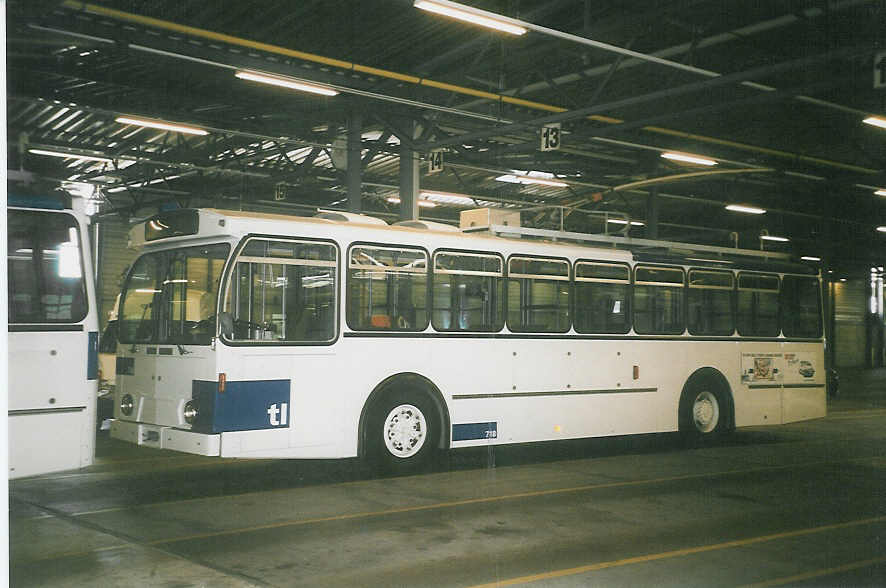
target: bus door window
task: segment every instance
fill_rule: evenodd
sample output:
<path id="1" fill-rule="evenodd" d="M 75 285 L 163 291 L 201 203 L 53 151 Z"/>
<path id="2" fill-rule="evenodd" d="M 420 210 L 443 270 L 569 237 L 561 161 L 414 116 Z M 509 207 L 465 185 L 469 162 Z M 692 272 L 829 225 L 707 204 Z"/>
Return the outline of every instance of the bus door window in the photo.
<path id="1" fill-rule="evenodd" d="M 782 319 L 784 335 L 788 337 L 805 337 L 816 338 L 821 336 L 822 328 L 820 286 L 818 277 L 784 276 L 782 284 Z"/>
<path id="2" fill-rule="evenodd" d="M 432 297 L 433 303 L 432 324 L 437 331 L 479 331 L 492 332 L 500 330 L 504 324 L 504 275 L 502 258 L 496 255 L 455 252 L 437 252 L 434 256 L 434 271 Z"/>
<path id="3" fill-rule="evenodd" d="M 682 334 L 684 330 L 684 274 L 681 268 L 638 266 L 635 270 L 634 298 L 633 302 L 634 328 L 638 334 Z"/>
<path id="4" fill-rule="evenodd" d="M 607 333 L 624 334 L 630 330 L 630 317 L 627 306 L 630 283 L 630 269 L 626 264 L 577 262 L 575 268 L 575 311 L 574 326 L 576 331 L 582 333 Z"/>
<path id="5" fill-rule="evenodd" d="M 80 234 L 73 216 L 61 213 L 55 214 L 10 210 L 8 216 L 7 254 L 8 258 L 8 319 L 10 323 L 65 323 L 78 322 L 84 318 L 88 310 L 80 245 Z"/>
<path id="6" fill-rule="evenodd" d="M 513 257 L 508 260 L 508 296 L 507 321 L 509 329 L 516 332 L 567 332 L 570 327 L 570 263 L 564 260 L 522 257 Z"/>
<path id="7" fill-rule="evenodd" d="M 772 274 L 758 274 L 741 272 L 738 277 L 737 308 L 737 328 L 740 335 L 745 336 L 756 336 L 777 337 L 780 331 L 779 318 L 779 276 Z"/>
<path id="8" fill-rule="evenodd" d="M 688 311 L 688 331 L 694 335 L 732 335 L 734 331 L 733 309 L 734 279 L 732 272 L 726 271 L 690 269 L 689 274 Z"/>
<path id="9" fill-rule="evenodd" d="M 428 325 L 428 257 L 426 252 L 420 249 L 366 246 L 352 246 L 349 257 L 347 293 L 347 322 L 352 329 L 367 330 L 395 330 L 424 331 Z"/>
<path id="10" fill-rule="evenodd" d="M 224 310 L 232 315 L 234 331 L 225 335 L 235 341 L 267 341 L 300 343 L 327 342 L 334 339 L 336 334 L 337 250 L 333 244 L 319 242 L 275 240 L 251 238 L 235 261 L 225 296 Z"/>

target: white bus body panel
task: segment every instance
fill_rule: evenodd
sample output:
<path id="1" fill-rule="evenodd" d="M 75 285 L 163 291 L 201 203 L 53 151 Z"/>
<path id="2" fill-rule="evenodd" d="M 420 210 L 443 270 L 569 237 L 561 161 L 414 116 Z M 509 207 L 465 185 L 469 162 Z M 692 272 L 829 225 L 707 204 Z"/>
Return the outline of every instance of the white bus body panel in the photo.
<path id="1" fill-rule="evenodd" d="M 88 311 L 81 322 L 47 325 L 25 325 L 30 330 L 23 330 L 21 325 L 10 325 L 8 336 L 8 409 L 9 479 L 87 467 L 94 462 L 98 379 L 87 379 L 89 335 L 94 332 L 97 344 L 98 322 L 88 228 L 84 215 L 68 210 L 21 209 L 50 214 L 65 214 L 75 217 L 79 228 L 80 248 Z"/>

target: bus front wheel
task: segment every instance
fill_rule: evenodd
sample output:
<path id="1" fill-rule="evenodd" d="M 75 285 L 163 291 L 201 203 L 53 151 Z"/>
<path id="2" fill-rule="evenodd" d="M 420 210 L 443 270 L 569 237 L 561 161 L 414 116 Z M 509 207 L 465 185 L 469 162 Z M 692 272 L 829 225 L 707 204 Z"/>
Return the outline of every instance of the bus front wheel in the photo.
<path id="1" fill-rule="evenodd" d="M 432 402 L 423 396 L 396 392 L 385 396 L 373 408 L 368 425 L 369 456 L 382 470 L 390 472 L 412 472 L 427 465 L 439 444 L 439 434 L 435 410 Z"/>

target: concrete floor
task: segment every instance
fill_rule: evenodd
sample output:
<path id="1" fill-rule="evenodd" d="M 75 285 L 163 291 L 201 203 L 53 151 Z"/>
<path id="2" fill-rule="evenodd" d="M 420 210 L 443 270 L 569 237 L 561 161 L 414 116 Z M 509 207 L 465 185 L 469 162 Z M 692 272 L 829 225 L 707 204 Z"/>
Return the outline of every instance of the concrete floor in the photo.
<path id="1" fill-rule="evenodd" d="M 454 452 L 430 474 L 380 478 L 351 461 L 223 461 L 132 447 L 101 436 L 96 465 L 81 472 L 19 480 L 10 484 L 11 577 L 13 586 L 469 586 L 489 583 L 555 586 L 886 585 L 886 429 L 886 370 L 844 373 L 840 397 L 832 401 L 827 419 L 775 428 L 749 428 L 708 447 L 689 446 L 675 435 L 644 436 Z"/>

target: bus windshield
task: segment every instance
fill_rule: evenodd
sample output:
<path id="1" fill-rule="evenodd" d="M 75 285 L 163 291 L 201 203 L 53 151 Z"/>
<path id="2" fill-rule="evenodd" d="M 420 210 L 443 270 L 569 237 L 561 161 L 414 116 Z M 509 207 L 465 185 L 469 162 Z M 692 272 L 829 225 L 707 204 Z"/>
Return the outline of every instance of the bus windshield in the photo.
<path id="1" fill-rule="evenodd" d="M 193 344 L 209 345 L 214 334 L 216 300 L 224 264 L 230 250 L 229 244 L 213 244 L 147 253 L 141 256 L 134 264 L 125 285 L 118 321 L 118 340 L 125 343 Z"/>

